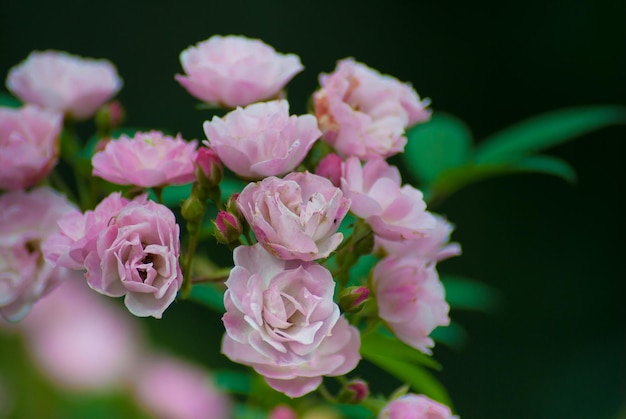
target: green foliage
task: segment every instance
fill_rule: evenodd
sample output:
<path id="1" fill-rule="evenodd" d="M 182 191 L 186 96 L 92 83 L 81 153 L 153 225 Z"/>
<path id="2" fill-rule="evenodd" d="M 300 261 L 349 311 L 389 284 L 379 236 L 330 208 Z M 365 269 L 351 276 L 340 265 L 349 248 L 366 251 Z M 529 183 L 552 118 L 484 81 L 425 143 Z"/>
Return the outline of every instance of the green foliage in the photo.
<path id="1" fill-rule="evenodd" d="M 428 201 L 440 200 L 468 185 L 482 180 L 511 174 L 530 173 L 540 173 L 559 177 L 571 184 L 576 181 L 575 171 L 568 163 L 554 157 L 534 154 L 544 149 L 555 146 L 606 126 L 626 123 L 626 108 L 617 106 L 590 106 L 559 110 L 534 117 L 514 125 L 485 139 L 472 149 L 470 132 L 462 122 L 452 116 L 435 114 L 430 122 L 415 127 L 407 132 L 408 142 L 403 158 L 407 171 L 421 182 L 421 187 Z"/>
<path id="2" fill-rule="evenodd" d="M 466 345 L 468 338 L 468 334 L 466 330 L 456 322 L 452 321 L 448 326 L 436 328 L 429 336 L 438 343 L 444 344 L 453 349 L 460 350 Z"/>
<path id="3" fill-rule="evenodd" d="M 189 295 L 188 299 L 195 301 L 221 313 L 225 313 L 224 301 L 223 303 L 224 295 L 224 291 L 220 289 L 217 285 L 208 283 L 210 284 L 197 284 L 193 286 Z"/>
<path id="4" fill-rule="evenodd" d="M 18 108 L 22 106 L 22 103 L 17 99 L 10 95 L 6 93 L 0 92 L 0 107 L 3 107 Z"/>
<path id="5" fill-rule="evenodd" d="M 432 358 L 416 350 L 393 338 L 374 333 L 362 337 L 361 353 L 364 358 L 406 383 L 415 391 L 447 405 L 451 406 L 450 398 L 444 386 L 423 367 L 439 369 L 439 364 Z"/>
<path id="6" fill-rule="evenodd" d="M 502 298 L 498 291 L 491 287 L 481 282 L 459 276 L 445 275 L 441 275 L 441 279 L 446 291 L 446 299 L 450 306 L 454 309 L 473 310 L 487 312 L 492 312 L 498 309 L 502 302 Z"/>
<path id="7" fill-rule="evenodd" d="M 476 150 L 475 157 L 475 162 L 479 164 L 513 162 L 543 149 L 557 145 L 609 125 L 626 123 L 626 109 L 618 106 L 590 106 L 575 108 L 563 109 L 537 116 L 512 126 L 483 140 Z"/>
<path id="8" fill-rule="evenodd" d="M 252 379 L 251 375 L 245 372 L 229 370 L 220 370 L 216 371 L 213 371 L 213 376 L 216 386 L 227 392 L 235 394 L 242 394 L 246 395 L 251 393 L 252 387 Z"/>
<path id="9" fill-rule="evenodd" d="M 456 117 L 443 113 L 435 113 L 430 122 L 415 126 L 407 132 L 408 142 L 403 157 L 407 170 L 417 178 L 426 183 L 434 182 L 442 173 L 454 168 L 465 165 L 470 161 L 472 149 L 472 137 L 470 131 L 464 123 Z"/>

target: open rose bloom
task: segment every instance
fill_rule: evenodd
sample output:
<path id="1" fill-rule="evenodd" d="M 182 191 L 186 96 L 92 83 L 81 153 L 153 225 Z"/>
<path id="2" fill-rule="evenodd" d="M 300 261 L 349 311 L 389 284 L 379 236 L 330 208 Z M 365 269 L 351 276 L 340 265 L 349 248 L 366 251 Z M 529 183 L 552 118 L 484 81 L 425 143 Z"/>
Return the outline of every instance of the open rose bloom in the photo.
<path id="1" fill-rule="evenodd" d="M 269 177 L 258 183 L 251 183 L 242 191 L 237 200 L 238 207 L 250 225 L 260 243 L 273 255 L 282 259 L 296 259 L 308 261 L 326 257 L 341 243 L 344 234 L 336 232 L 349 208 L 351 202 L 344 197 L 340 189 L 333 186 L 328 180 L 314 174 L 293 172 L 282 179 Z"/>
<path id="2" fill-rule="evenodd" d="M 368 67 L 351 59 L 345 59 L 338 62 L 336 70 L 331 74 L 321 74 L 320 79 L 321 89 L 314 94 L 315 113 L 323 133 L 323 140 L 328 142 L 343 156 L 355 156 L 363 160 L 375 157 L 388 157 L 403 151 L 406 144 L 405 129 L 419 122 L 427 121 L 430 117 L 430 111 L 426 109 L 429 100 L 421 101 L 414 89 L 409 84 L 404 84 L 391 76 L 383 75 Z"/>
<path id="3" fill-rule="evenodd" d="M 450 321 L 448 315 L 449 307 L 445 299 L 445 292 L 434 265 L 425 260 L 413 257 L 398 258 L 394 257 L 388 257 L 383 259 L 376 265 L 372 274 L 372 287 L 377 299 L 379 316 L 401 341 L 425 353 L 431 353 L 430 348 L 434 345 L 434 341 L 428 336 L 436 327 L 449 325 Z"/>
<path id="4" fill-rule="evenodd" d="M 180 61 L 186 75 L 176 75 L 176 80 L 193 96 L 205 102 L 230 108 L 247 105 L 260 101 L 275 98 L 286 84 L 298 73 L 303 70 L 299 57 L 293 54 L 279 54 L 270 46 L 257 39 L 251 39 L 241 36 L 220 36 L 216 35 L 185 50 L 180 55 Z"/>
<path id="5" fill-rule="evenodd" d="M 217 154 L 224 165 L 241 177 L 249 179 L 259 179 L 269 176 L 279 176 L 294 170 L 303 160 L 321 133 L 318 128 L 316 119 L 313 115 L 289 116 L 289 105 L 287 101 L 282 100 L 255 104 L 232 111 L 223 118 L 216 117 L 204 123 L 204 130 L 208 140 L 208 145 Z"/>
<path id="6" fill-rule="evenodd" d="M 194 160 L 196 155 L 197 141 L 186 142 L 180 135 L 174 138 L 156 130 L 149 132 L 138 132 L 132 138 L 125 135 L 116 140 L 109 141 L 104 150 L 97 153 L 92 157 L 93 174 L 115 184 L 126 185 L 134 185 L 144 187 L 160 187 L 168 185 L 176 185 L 192 182 L 196 177 Z"/>
<path id="7" fill-rule="evenodd" d="M 47 176 L 57 163 L 59 151 L 59 138 L 62 126 L 62 115 L 56 112 L 44 110 L 34 106 L 28 105 L 18 109 L 0 107 L 0 189 L 12 190 L 21 189 L 33 186 Z"/>
<path id="8" fill-rule="evenodd" d="M 339 308 L 333 301 L 334 282 L 328 270 L 314 262 L 284 261 L 274 257 L 258 244 L 254 246 L 242 246 L 235 249 L 234 254 L 235 265 L 226 283 L 227 289 L 224 299 L 226 310 L 223 320 L 226 330 L 222 344 L 222 350 L 231 360 L 251 366 L 262 375 L 270 386 L 292 397 L 299 397 L 316 389 L 322 383 L 322 376 L 342 375 L 354 369 L 360 360 L 359 350 L 360 340 L 358 331 L 340 316 Z"/>
<path id="9" fill-rule="evenodd" d="M 110 99 L 120 90 L 122 83 L 113 64 L 107 60 L 86 58 L 59 51 L 49 50 L 32 52 L 25 61 L 10 70 L 6 83 L 8 89 L 24 102 L 59 112 L 78 120 L 83 120 L 93 116 L 100 106 Z"/>
<path id="10" fill-rule="evenodd" d="M 51 236 L 59 231 L 57 221 L 75 208 L 65 198 L 49 188 L 38 188 L 29 192 L 15 191 L 0 195 L 0 314 L 9 321 L 16 321 L 22 319 L 38 299 L 48 293 L 57 285 L 71 273 L 66 269 L 52 265 L 44 260 L 42 252 L 42 244 Z"/>

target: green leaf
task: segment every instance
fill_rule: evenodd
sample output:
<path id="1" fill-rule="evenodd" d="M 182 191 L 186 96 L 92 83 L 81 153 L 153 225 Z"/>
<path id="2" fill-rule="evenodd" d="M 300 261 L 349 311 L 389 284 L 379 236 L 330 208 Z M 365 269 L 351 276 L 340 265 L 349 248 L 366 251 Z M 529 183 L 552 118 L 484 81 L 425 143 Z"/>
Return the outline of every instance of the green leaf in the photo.
<path id="1" fill-rule="evenodd" d="M 570 183 L 574 183 L 577 177 L 574 169 L 566 162 L 555 157 L 539 155 L 525 158 L 519 161 L 506 164 L 499 164 L 483 163 L 479 165 L 469 165 L 453 169 L 442 174 L 425 192 L 428 201 L 448 196 L 468 185 L 484 180 L 513 174 L 528 173 L 540 173 L 559 177 Z"/>
<path id="2" fill-rule="evenodd" d="M 531 118 L 514 125 L 483 140 L 476 149 L 475 158 L 475 163 L 502 163 L 514 161 L 543 149 L 554 146 L 606 126 L 626 123 L 626 108 L 617 106 L 589 106 L 558 110 Z"/>
<path id="3" fill-rule="evenodd" d="M 162 203 L 169 207 L 174 207 L 179 206 L 190 196 L 192 188 L 192 183 L 181 185 L 174 185 L 163 188 L 162 195 Z M 150 190 L 150 198 L 156 201 L 156 195 Z"/>
<path id="4" fill-rule="evenodd" d="M 221 194 L 221 198 L 223 202 L 226 202 L 228 198 L 234 194 L 234 193 L 238 193 L 242 191 L 244 187 L 249 183 L 243 180 L 230 177 L 226 177 L 220 182 Z"/>
<path id="5" fill-rule="evenodd" d="M 214 284 L 197 284 L 192 286 L 188 299 L 201 303 L 221 313 L 225 312 L 224 301 L 223 303 L 224 296 L 224 292 Z"/>
<path id="6" fill-rule="evenodd" d="M 451 322 L 448 326 L 436 328 L 429 336 L 439 343 L 443 343 L 451 348 L 459 350 L 463 348 L 466 344 L 468 339 L 468 334 L 466 330 L 456 322 Z"/>
<path id="7" fill-rule="evenodd" d="M 510 166 L 511 173 L 518 172 L 542 173 L 559 177 L 570 183 L 575 183 L 577 179 L 576 173 L 569 163 L 557 158 L 549 156 L 540 155 L 536 156 L 532 156 L 515 163 L 511 168 Z"/>
<path id="8" fill-rule="evenodd" d="M 17 99 L 10 95 L 6 93 L 0 92 L 0 107 L 18 108 L 22 106 L 22 103 Z"/>
<path id="9" fill-rule="evenodd" d="M 363 357 L 374 364 L 387 371 L 402 381 L 410 385 L 412 389 L 446 405 L 451 406 L 450 398 L 444 386 L 428 372 L 423 368 L 415 364 L 386 354 L 366 351 L 366 353 L 362 353 Z"/>
<path id="10" fill-rule="evenodd" d="M 361 347 L 361 354 L 365 357 L 372 355 L 380 355 L 404 361 L 413 364 L 419 364 L 437 370 L 441 370 L 441 365 L 431 357 L 422 353 L 414 348 L 409 346 L 395 338 L 382 335 L 378 333 L 373 333 L 362 336 Z"/>
<path id="11" fill-rule="evenodd" d="M 441 280 L 446 291 L 446 300 L 451 307 L 455 309 L 474 310 L 488 312 L 496 311 L 500 306 L 502 302 L 501 294 L 495 289 L 486 284 L 470 279 L 458 276 L 445 275 L 441 275 Z"/>
<path id="12" fill-rule="evenodd" d="M 230 393 L 243 394 L 250 394 L 252 387 L 252 377 L 247 373 L 239 371 L 227 370 L 219 370 L 213 372 L 213 376 L 216 386 Z"/>
<path id="13" fill-rule="evenodd" d="M 470 159 L 472 143 L 471 132 L 461 120 L 448 114 L 436 113 L 429 122 L 417 125 L 407 132 L 408 142 L 402 155 L 407 170 L 419 180 L 430 184 L 442 173 L 453 168 L 467 164 Z"/>

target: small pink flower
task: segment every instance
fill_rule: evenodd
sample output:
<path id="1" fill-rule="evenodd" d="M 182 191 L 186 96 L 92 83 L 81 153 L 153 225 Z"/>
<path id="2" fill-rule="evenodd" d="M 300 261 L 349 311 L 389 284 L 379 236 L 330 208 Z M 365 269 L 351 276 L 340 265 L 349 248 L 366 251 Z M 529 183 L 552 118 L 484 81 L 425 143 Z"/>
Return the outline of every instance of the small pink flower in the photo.
<path id="1" fill-rule="evenodd" d="M 175 75 L 176 80 L 193 96 L 205 102 L 231 108 L 248 105 L 259 101 L 275 98 L 293 76 L 303 70 L 299 57 L 293 54 L 279 54 L 270 46 L 257 39 L 251 39 L 241 36 L 220 36 L 216 35 L 185 50 L 180 55 L 180 61 L 186 75 Z"/>
<path id="2" fill-rule="evenodd" d="M 200 147 L 195 154 L 194 161 L 198 168 L 198 176 L 201 182 L 209 187 L 217 186 L 221 181 L 223 177 L 223 169 L 222 164 L 214 150 L 206 147 Z"/>
<path id="3" fill-rule="evenodd" d="M 436 327 L 449 325 L 450 321 L 448 315 L 449 307 L 445 300 L 445 292 L 434 265 L 416 257 L 408 257 L 402 258 L 388 257 L 381 260 L 375 267 L 372 274 L 372 286 L 378 305 L 378 314 L 399 339 L 422 352 L 429 353 L 434 341 L 428 336 Z"/>
<path id="4" fill-rule="evenodd" d="M 34 51 L 21 63 L 10 70 L 6 83 L 8 89 L 24 102 L 37 105 L 66 114 L 77 120 L 87 119 L 95 114 L 99 107 L 111 98 L 120 90 L 122 83 L 113 64 L 107 60 L 86 58 L 59 51 L 48 50 L 48 51 Z"/>
<path id="5" fill-rule="evenodd" d="M 458 419 L 458 416 L 453 415 L 448 407 L 432 400 L 423 395 L 408 394 L 397 399 L 391 401 L 383 408 L 377 419 Z"/>
<path id="6" fill-rule="evenodd" d="M 424 108 L 429 104 L 428 100 L 421 101 L 414 89 L 410 85 L 402 83 L 390 76 L 384 75 L 352 59 L 345 59 L 338 62 L 335 72 L 331 74 L 321 74 L 320 79 L 321 89 L 314 94 L 315 113 L 323 134 L 322 138 L 335 148 L 343 156 L 355 156 L 361 159 L 369 159 L 377 156 L 388 157 L 403 151 L 407 141 L 404 130 L 415 123 L 430 119 L 430 111 Z"/>
<path id="7" fill-rule="evenodd" d="M 212 385 L 210 375 L 199 367 L 165 355 L 151 355 L 143 359 L 133 371 L 133 391 L 138 404 L 155 417 L 171 419 L 230 419 L 230 401 Z"/>
<path id="8" fill-rule="evenodd" d="M 150 132 L 137 132 L 133 138 L 123 135 L 119 139 L 108 142 L 104 150 L 96 153 L 92 158 L 93 168 L 93 174 L 115 184 L 126 185 L 134 185 L 144 187 L 158 187 L 183 184 L 194 181 L 196 177 L 194 162 L 196 151 L 197 141 L 186 142 L 179 134 L 175 139 L 158 131 Z"/>
<path id="9" fill-rule="evenodd" d="M 23 318 L 38 299 L 48 293 L 70 273 L 62 268 L 56 268 L 51 264 L 44 261 L 41 248 L 43 242 L 58 231 L 57 220 L 75 208 L 62 196 L 49 188 L 38 188 L 30 192 L 14 191 L 0 195 L 0 314 L 9 321 L 17 321 Z"/>
<path id="10" fill-rule="evenodd" d="M 0 108 L 0 168 L 0 189 L 14 190 L 31 187 L 47 176 L 57 163 L 59 151 L 59 138 L 62 126 L 62 115 L 55 112 L 42 110 L 34 106 L 27 105 L 19 109 L 5 108 Z"/>
<path id="11" fill-rule="evenodd" d="M 359 332 L 340 315 L 338 306 L 333 302 L 334 282 L 328 270 L 314 262 L 286 261 L 274 258 L 258 244 L 253 246 L 240 246 L 234 250 L 235 266 L 226 282 L 227 288 L 224 299 L 226 310 L 223 319 L 226 330 L 222 343 L 222 352 L 233 361 L 252 366 L 259 374 L 263 375 L 270 386 L 292 397 L 299 397 L 316 389 L 320 384 L 323 376 L 343 375 L 355 368 L 360 359 L 359 351 L 360 343 Z"/>
<path id="12" fill-rule="evenodd" d="M 427 235 L 409 240 L 399 241 L 386 240 L 376 236 L 376 246 L 389 255 L 394 256 L 409 256 L 418 257 L 432 263 L 435 263 L 461 254 L 461 247 L 457 242 L 450 243 L 450 235 L 454 228 L 444 217 L 434 214 L 433 215 L 436 221 L 434 228 L 429 231 Z"/>
<path id="13" fill-rule="evenodd" d="M 90 210 L 83 213 L 76 209 L 70 211 L 58 220 L 59 231 L 49 237 L 43 246 L 43 252 L 46 259 L 56 266 L 77 270 L 84 269 L 85 258 L 88 254 L 97 250 L 97 243 L 100 233 L 108 227 L 110 223 L 117 215 L 130 201 L 122 197 L 120 193 L 112 193 L 100 202 L 94 210 Z M 145 203 L 147 197 L 143 195 L 134 200 L 139 203 Z"/>
<path id="14" fill-rule="evenodd" d="M 98 235 L 96 249 L 88 254 L 85 259 L 86 277 L 89 284 L 93 289 L 105 295 L 116 297 L 125 296 L 125 304 L 131 313 L 141 317 L 150 316 L 161 318 L 163 312 L 173 301 L 182 283 L 182 274 L 178 261 L 180 244 L 179 239 L 179 228 L 174 215 L 168 208 L 152 201 L 142 202 L 133 201 L 121 209 Z"/>
<path id="15" fill-rule="evenodd" d="M 215 151 L 224 165 L 240 176 L 250 179 L 259 179 L 269 176 L 278 176 L 291 171 L 299 165 L 321 134 L 313 115 L 289 116 L 289 103 L 285 100 L 252 104 L 244 108 L 239 108 L 229 113 L 224 118 L 214 117 L 210 122 L 205 120 L 204 129 L 210 148 Z"/>
<path id="16" fill-rule="evenodd" d="M 357 157 L 351 157 L 346 160 L 343 169 L 343 176 L 341 180 L 342 189 L 346 195 L 352 202 L 350 210 L 356 215 L 364 219 L 370 225 L 377 236 L 394 241 L 406 240 L 427 235 L 436 226 L 436 220 L 426 209 L 426 205 L 421 192 L 410 185 L 401 186 L 401 178 L 397 168 L 389 165 L 380 157 L 371 159 L 363 167 Z"/>
<path id="17" fill-rule="evenodd" d="M 258 241 L 273 255 L 282 259 L 297 259 L 308 261 L 326 257 L 342 242 L 343 234 L 336 231 L 350 207 L 350 201 L 344 197 L 340 189 L 335 187 L 325 178 L 306 172 L 289 173 L 284 179 L 269 177 L 260 182 L 248 184 L 237 198 L 238 208 L 249 223 Z"/>
<path id="18" fill-rule="evenodd" d="M 141 336 L 131 316 L 121 311 L 105 297 L 93 292 L 75 271 L 76 278 L 69 278 L 49 295 L 36 304 L 29 316 L 20 323 L 26 335 L 29 350 L 38 366 L 56 385 L 75 391 L 105 391 L 114 388 L 121 388 L 139 357 Z"/>
<path id="19" fill-rule="evenodd" d="M 297 415 L 295 411 L 290 407 L 286 405 L 277 405 L 269 414 L 268 419 L 297 419 Z"/>

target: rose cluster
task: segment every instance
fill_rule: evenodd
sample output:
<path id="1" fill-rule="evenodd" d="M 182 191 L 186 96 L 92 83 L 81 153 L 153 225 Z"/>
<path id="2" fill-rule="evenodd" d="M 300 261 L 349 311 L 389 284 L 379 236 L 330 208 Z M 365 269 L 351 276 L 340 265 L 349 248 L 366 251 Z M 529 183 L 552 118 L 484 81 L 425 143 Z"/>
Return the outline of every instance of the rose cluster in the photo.
<path id="1" fill-rule="evenodd" d="M 324 376 L 342 376 L 353 370 L 360 361 L 360 331 L 365 324 L 381 323 L 406 344 L 428 354 L 435 343 L 428 335 L 437 327 L 449 324 L 448 307 L 435 263 L 460 253 L 460 246 L 449 242 L 452 226 L 444 218 L 428 211 L 421 191 L 403 182 L 399 170 L 385 159 L 404 150 L 407 128 L 430 118 L 429 99 L 422 100 L 411 86 L 350 59 L 340 60 L 332 73 L 320 75 L 320 88 L 313 95 L 313 114 L 291 115 L 282 89 L 303 68 L 298 56 L 281 54 L 262 42 L 239 36 L 216 36 L 183 51 L 179 57 L 185 73 L 175 79 L 195 97 L 211 105 L 227 108 L 229 113 L 204 122 L 204 144 L 155 131 L 101 138 L 91 161 L 94 185 L 110 192 L 110 184 L 125 185 L 87 205 L 79 199 L 80 209 L 52 190 L 37 186 L 55 167 L 59 153 L 59 138 L 63 121 L 88 119 L 118 91 L 122 84 L 111 63 L 50 51 L 35 53 L 9 73 L 7 87 L 27 104 L 20 110 L 0 109 L 0 188 L 12 191 L 0 195 L 0 237 L 0 312 L 12 321 L 24 316 L 30 306 L 71 271 L 82 271 L 90 288 L 109 297 L 125 297 L 124 303 L 132 314 L 159 318 L 178 295 L 184 298 L 193 281 L 192 261 L 208 204 L 213 204 L 219 212 L 213 223 L 217 240 L 232 247 L 234 264 L 225 282 L 222 352 L 233 361 L 252 367 L 272 388 L 296 398 L 318 389 Z M 187 254 L 180 255 L 180 228 L 173 211 L 159 202 L 164 187 L 193 183 L 190 196 L 180 207 L 189 233 Z M 219 185 L 225 174 L 222 166 L 249 183 L 236 195 L 222 199 Z M 367 278 L 352 278 L 350 272 L 360 257 L 372 253 L 379 259 Z M 409 398 L 392 402 L 380 417 L 398 417 L 404 403 L 424 404 Z M 341 300 L 351 285 L 359 287 L 358 298 Z M 357 310 L 366 303 L 375 310 Z M 424 407 L 424 412 L 444 409 Z"/>

